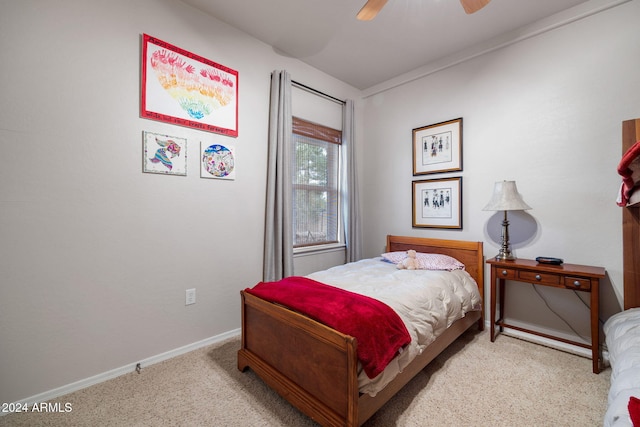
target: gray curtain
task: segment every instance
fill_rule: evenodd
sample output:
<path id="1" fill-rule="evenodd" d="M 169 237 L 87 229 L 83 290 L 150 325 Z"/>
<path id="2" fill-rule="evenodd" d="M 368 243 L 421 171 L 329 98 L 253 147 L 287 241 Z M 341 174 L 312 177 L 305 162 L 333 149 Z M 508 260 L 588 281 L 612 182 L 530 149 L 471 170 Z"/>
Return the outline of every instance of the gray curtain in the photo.
<path id="1" fill-rule="evenodd" d="M 360 210 L 358 198 L 357 172 L 356 165 L 354 123 L 354 104 L 352 100 L 347 99 L 343 108 L 343 129 L 342 133 L 343 137 L 342 163 L 345 167 L 342 168 L 343 174 L 342 180 L 343 208 L 343 212 L 346 246 L 346 262 L 352 262 L 362 259 L 362 238 L 360 216 Z"/>
<path id="2" fill-rule="evenodd" d="M 289 73 L 283 70 L 273 72 L 271 78 L 270 115 L 269 121 L 267 186 L 263 272 L 263 281 L 273 281 L 293 275 L 293 249 L 291 175 L 291 164 L 290 160 L 292 139 L 291 135 L 292 129 L 291 78 Z"/>

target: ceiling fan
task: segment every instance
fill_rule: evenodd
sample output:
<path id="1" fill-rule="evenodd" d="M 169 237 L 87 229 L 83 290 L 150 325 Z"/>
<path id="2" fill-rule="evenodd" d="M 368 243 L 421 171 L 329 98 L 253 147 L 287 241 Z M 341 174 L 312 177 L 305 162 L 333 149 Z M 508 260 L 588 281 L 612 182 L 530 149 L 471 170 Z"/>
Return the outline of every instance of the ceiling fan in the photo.
<path id="1" fill-rule="evenodd" d="M 387 2 L 389 0 L 368 0 L 356 16 L 358 20 L 362 20 L 366 21 L 371 20 L 377 15 Z M 488 4 L 491 0 L 460 0 L 461 3 L 466 13 L 471 14 L 476 12 Z"/>

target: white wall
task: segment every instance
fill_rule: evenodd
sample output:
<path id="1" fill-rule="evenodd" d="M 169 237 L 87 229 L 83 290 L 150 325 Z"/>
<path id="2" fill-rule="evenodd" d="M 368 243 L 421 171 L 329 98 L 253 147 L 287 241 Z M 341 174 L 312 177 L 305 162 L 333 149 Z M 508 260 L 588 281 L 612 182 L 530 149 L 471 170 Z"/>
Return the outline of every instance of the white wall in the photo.
<path id="1" fill-rule="evenodd" d="M 96 1 L 0 0 L 0 162 L 0 402 L 16 401 L 118 368 L 240 327 L 240 290 L 261 280 L 270 71 L 287 68 L 295 80 L 337 97 L 358 99 L 360 92 L 295 60 L 277 55 L 272 48 L 176 0 Z M 237 171 L 235 182 L 199 178 L 198 155 L 200 141 L 226 143 L 231 138 L 139 118 L 141 33 L 153 36 L 239 71 L 239 137 L 232 140 L 236 143 Z M 188 177 L 142 174 L 142 134 L 144 130 L 188 138 Z M 185 307 L 185 289 L 197 288 L 197 304 Z"/>
<path id="2" fill-rule="evenodd" d="M 533 209 L 527 212 L 537 229 L 535 234 L 515 250 L 516 256 L 529 259 L 542 255 L 564 258 L 565 262 L 603 266 L 608 272 L 602 288 L 603 319 L 618 309 L 622 296 L 622 273 L 621 212 L 614 202 L 620 183 L 616 168 L 621 155 L 621 121 L 640 116 L 640 27 L 636 19 L 640 16 L 640 1 L 633 1 L 392 88 L 367 95 L 365 107 L 364 235 L 367 256 L 381 253 L 386 233 L 485 241 L 485 256 L 493 257 L 500 245 L 490 239 L 499 225 L 491 212 L 481 211 L 491 197 L 494 181 L 515 180 L 524 199 Z M 412 176 L 411 129 L 459 117 L 463 117 L 464 170 L 460 173 Z M 412 229 L 411 180 L 439 178 L 443 176 L 463 176 L 463 230 Z M 508 316 L 576 337 L 570 328 L 550 312 L 528 285 L 512 289 Z M 574 293 L 545 288 L 541 290 L 579 333 L 588 337 L 588 310 Z M 516 221 L 512 221 L 511 230 L 517 232 Z"/>

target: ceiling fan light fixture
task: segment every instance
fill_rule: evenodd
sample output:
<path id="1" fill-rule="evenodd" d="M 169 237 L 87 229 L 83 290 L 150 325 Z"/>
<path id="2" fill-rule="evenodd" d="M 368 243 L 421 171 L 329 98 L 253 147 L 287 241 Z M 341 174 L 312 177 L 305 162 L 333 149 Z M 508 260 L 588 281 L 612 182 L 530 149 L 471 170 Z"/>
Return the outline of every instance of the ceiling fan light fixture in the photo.
<path id="1" fill-rule="evenodd" d="M 356 16 L 357 20 L 367 21 L 371 20 L 376 17 L 376 16 L 384 6 L 388 0 L 368 0 L 367 2 L 361 9 Z"/>
<path id="2" fill-rule="evenodd" d="M 389 0 L 367 0 L 356 16 L 357 19 L 363 21 L 369 21 L 375 18 Z M 488 4 L 491 0 L 459 0 L 467 14 L 473 14 Z"/>
<path id="3" fill-rule="evenodd" d="M 460 0 L 461 3 L 464 9 L 467 14 L 472 14 L 478 11 L 488 4 L 491 0 Z"/>

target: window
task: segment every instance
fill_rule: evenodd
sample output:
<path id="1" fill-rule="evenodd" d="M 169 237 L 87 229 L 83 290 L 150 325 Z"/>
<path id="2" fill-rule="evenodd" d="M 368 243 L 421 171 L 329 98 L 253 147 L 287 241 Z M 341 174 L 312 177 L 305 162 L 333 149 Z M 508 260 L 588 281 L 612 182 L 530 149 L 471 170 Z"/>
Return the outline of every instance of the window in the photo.
<path id="1" fill-rule="evenodd" d="M 342 138 L 341 131 L 293 117 L 293 128 L 292 184 L 293 198 L 293 232 L 294 248 L 308 247 L 342 242 L 340 230 L 340 194 L 339 190 L 340 152 Z"/>

